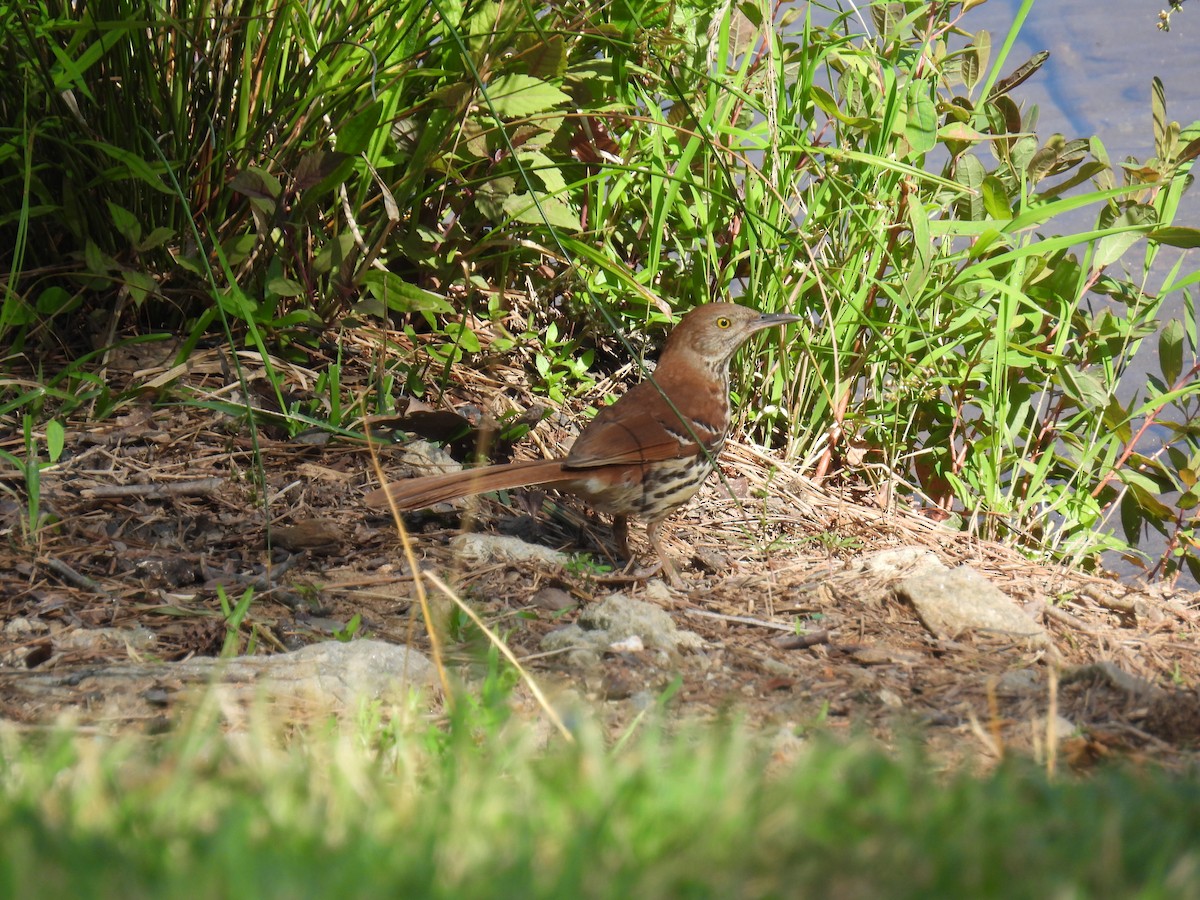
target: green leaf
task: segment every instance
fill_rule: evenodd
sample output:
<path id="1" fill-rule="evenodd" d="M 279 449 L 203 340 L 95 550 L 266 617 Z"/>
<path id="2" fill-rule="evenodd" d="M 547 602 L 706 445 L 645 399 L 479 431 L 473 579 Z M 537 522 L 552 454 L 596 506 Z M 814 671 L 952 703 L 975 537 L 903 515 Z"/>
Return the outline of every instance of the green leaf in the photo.
<path id="1" fill-rule="evenodd" d="M 1183 365 L 1183 346 L 1184 334 L 1182 325 L 1178 319 L 1171 319 L 1162 330 L 1159 337 L 1159 362 L 1164 382 L 1168 386 L 1175 385 L 1182 371 Z"/>
<path id="2" fill-rule="evenodd" d="M 72 295 L 60 286 L 52 285 L 39 294 L 36 303 L 36 309 L 38 313 L 47 316 L 52 316 L 64 311 L 72 301 Z"/>
<path id="3" fill-rule="evenodd" d="M 125 237 L 131 245 L 137 245 L 141 238 L 141 225 L 133 214 L 125 208 L 111 201 L 106 201 L 113 224 L 118 233 Z"/>
<path id="4" fill-rule="evenodd" d="M 982 192 L 985 209 L 990 217 L 1002 221 L 1006 221 L 1012 219 L 1012 212 L 1009 205 L 1008 193 L 1003 183 L 993 175 L 987 175 L 984 180 L 982 186 Z"/>
<path id="5" fill-rule="evenodd" d="M 122 279 L 135 305 L 140 307 L 148 296 L 158 295 L 158 282 L 149 272 L 127 269 L 122 272 Z"/>
<path id="6" fill-rule="evenodd" d="M 448 338 L 460 347 L 464 351 L 470 353 L 479 353 L 482 349 L 479 339 L 475 333 L 460 322 L 446 324 L 445 331 Z"/>
<path id="7" fill-rule="evenodd" d="M 832 94 L 815 84 L 810 87 L 810 96 L 816 106 L 828 115 L 853 128 L 860 129 L 870 128 L 874 123 L 871 118 L 850 116 L 842 112 Z"/>
<path id="8" fill-rule="evenodd" d="M 911 82 L 907 87 L 907 116 L 905 124 L 905 137 L 915 154 L 927 154 L 937 143 L 938 118 L 934 101 L 930 96 L 928 87 L 923 81 Z"/>
<path id="9" fill-rule="evenodd" d="M 46 423 L 46 436 L 48 457 L 51 462 L 57 462 L 63 451 L 65 444 L 65 428 L 59 420 L 53 419 Z"/>
<path id="10" fill-rule="evenodd" d="M 542 181 L 543 186 L 548 193 L 557 193 L 566 189 L 566 182 L 561 170 L 550 157 L 540 151 L 519 151 L 516 158 L 522 163 L 527 165 L 530 173 Z"/>
<path id="11" fill-rule="evenodd" d="M 493 79 L 485 88 L 485 93 L 490 101 L 491 111 L 501 118 L 522 117 L 552 109 L 570 101 L 569 95 L 542 80 L 528 75 L 510 74 Z"/>
<path id="12" fill-rule="evenodd" d="M 136 243 L 136 249 L 140 252 L 144 252 L 157 248 L 175 236 L 175 231 L 167 227 L 160 226 L 153 229 L 141 241 Z"/>
<path id="13" fill-rule="evenodd" d="M 986 30 L 981 30 L 974 35 L 972 43 L 968 48 L 970 55 L 974 57 L 978 73 L 985 72 L 989 66 L 991 51 L 991 39 L 990 32 Z M 977 83 L 968 80 L 967 85 L 969 89 L 973 90 Z"/>
<path id="14" fill-rule="evenodd" d="M 997 97 L 1010 91 L 1021 84 L 1038 71 L 1050 57 L 1050 52 L 1042 50 L 1036 53 L 1028 60 L 1011 73 L 995 83 L 991 93 L 991 97 Z"/>
<path id="15" fill-rule="evenodd" d="M 969 143 L 974 143 L 986 140 L 987 136 L 966 124 L 959 122 L 949 122 L 937 130 L 937 138 L 941 141 L 953 140 Z"/>
<path id="16" fill-rule="evenodd" d="M 96 141 L 81 141 L 83 145 L 93 147 L 120 164 L 125 168 L 130 176 L 158 191 L 174 196 L 174 189 L 168 185 L 149 163 L 139 156 L 131 152 L 104 142 Z"/>
<path id="17" fill-rule="evenodd" d="M 1118 260 L 1129 248 L 1150 231 L 1157 215 L 1153 207 L 1137 204 L 1124 209 L 1118 217 L 1108 226 L 1113 229 L 1123 228 L 1127 230 L 1107 235 L 1098 242 L 1093 264 L 1097 268 L 1107 267 Z M 1144 230 L 1135 230 L 1140 227 Z"/>
<path id="18" fill-rule="evenodd" d="M 230 265 L 238 265 L 245 261 L 254 250 L 257 244 L 258 238 L 253 232 L 229 237 L 221 243 L 221 249 Z"/>
<path id="19" fill-rule="evenodd" d="M 1171 521 L 1174 517 L 1172 510 L 1163 503 L 1157 495 L 1139 483 L 1129 482 L 1128 486 L 1131 493 L 1135 495 L 1138 506 L 1144 515 L 1154 523 L 1162 524 Z"/>
<path id="20" fill-rule="evenodd" d="M 973 45 L 968 45 L 964 50 L 961 58 L 960 71 L 963 81 L 969 91 L 973 89 L 979 78 L 980 70 L 980 61 Z"/>
<path id="21" fill-rule="evenodd" d="M 482 185 L 476 190 L 474 198 L 475 205 L 482 215 L 497 222 L 505 216 L 504 205 L 515 189 L 515 178 L 511 176 L 500 176 L 489 181 Z"/>
<path id="22" fill-rule="evenodd" d="M 1139 545 L 1144 523 L 1142 512 L 1136 499 L 1132 492 L 1127 492 L 1121 497 L 1120 508 L 1120 515 L 1123 532 L 1128 543 L 1134 547 Z"/>
<path id="23" fill-rule="evenodd" d="M 1057 165 L 1063 153 L 1066 141 L 1062 134 L 1054 134 L 1049 138 L 1044 146 L 1035 152 L 1026 167 L 1025 171 L 1031 184 L 1035 184 L 1051 173 Z"/>
<path id="24" fill-rule="evenodd" d="M 537 203 L 532 199 L 532 195 L 525 193 L 516 193 L 506 198 L 503 204 L 504 212 L 516 221 L 537 225 L 546 225 L 574 232 L 582 231 L 582 224 L 576 212 L 561 198 L 545 195 L 537 195 Z"/>
<path id="25" fill-rule="evenodd" d="M 85 244 L 85 264 L 89 273 L 97 275 L 104 275 L 119 268 L 115 260 L 103 252 L 92 240 L 88 239 Z"/>
<path id="26" fill-rule="evenodd" d="M 282 194 L 282 187 L 277 178 L 258 166 L 248 166 L 246 170 L 237 173 L 231 182 L 230 187 L 235 191 L 253 199 L 269 201 L 271 205 L 265 208 L 272 208 L 275 200 Z"/>
<path id="27" fill-rule="evenodd" d="M 1082 408 L 1103 409 L 1107 407 L 1109 396 L 1103 385 L 1097 377 L 1070 364 L 1064 364 L 1059 371 L 1058 376 L 1065 393 Z"/>
<path id="28" fill-rule="evenodd" d="M 1104 268 L 1119 260 L 1121 256 L 1142 237 L 1143 233 L 1135 231 L 1125 231 L 1104 237 L 1097 243 L 1097 250 L 1093 261 L 1095 268 Z"/>
<path id="29" fill-rule="evenodd" d="M 540 41 L 526 52 L 522 58 L 526 66 L 528 74 L 536 78 L 561 78 L 566 74 L 567 60 L 564 36 L 556 34 L 547 36 L 544 41 Z"/>
<path id="30" fill-rule="evenodd" d="M 422 289 L 407 282 L 394 272 L 371 269 L 362 277 L 363 284 L 374 297 L 386 305 L 388 309 L 400 312 L 452 313 L 455 309 L 445 298 Z"/>
<path id="31" fill-rule="evenodd" d="M 1167 162 L 1169 157 L 1169 148 L 1167 138 L 1168 124 L 1164 84 L 1156 75 L 1152 80 L 1152 111 L 1153 129 L 1156 155 L 1160 162 Z"/>
<path id="32" fill-rule="evenodd" d="M 338 152 L 353 156 L 360 154 L 367 148 L 378 127 L 383 108 L 382 101 L 375 101 L 367 106 L 360 112 L 339 126 L 337 130 L 336 148 Z M 335 159 L 335 162 L 340 163 L 342 159 Z"/>
<path id="33" fill-rule="evenodd" d="M 254 315 L 259 305 L 235 285 L 228 288 L 217 292 L 217 298 L 221 307 L 227 314 L 231 315 L 244 322 L 249 322 L 253 320 Z"/>
<path id="34" fill-rule="evenodd" d="M 280 276 L 269 279 L 266 285 L 268 292 L 280 297 L 295 297 L 302 296 L 305 292 L 304 287 L 294 280 Z"/>
<path id="35" fill-rule="evenodd" d="M 1169 226 L 1152 230 L 1147 234 L 1148 238 L 1160 243 L 1184 249 L 1193 249 L 1200 248 L 1200 229 L 1180 226 Z"/>

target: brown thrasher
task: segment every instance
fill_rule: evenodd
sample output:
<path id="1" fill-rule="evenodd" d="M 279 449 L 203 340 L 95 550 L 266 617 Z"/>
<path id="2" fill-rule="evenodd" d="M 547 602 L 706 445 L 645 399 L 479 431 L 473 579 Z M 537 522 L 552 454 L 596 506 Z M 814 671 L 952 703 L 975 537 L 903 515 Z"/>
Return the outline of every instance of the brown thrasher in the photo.
<path id="1" fill-rule="evenodd" d="M 756 332 L 801 320 L 792 314 L 765 314 L 727 302 L 699 306 L 685 315 L 668 337 L 652 376 L 629 390 L 612 405 L 602 409 L 582 431 L 567 456 L 555 459 L 520 461 L 404 480 L 366 494 L 366 505 L 386 509 L 389 495 L 399 510 L 421 509 L 456 498 L 524 486 L 546 485 L 578 495 L 596 509 L 614 516 L 614 533 L 623 554 L 627 555 L 628 516 L 637 515 L 648 520 L 647 536 L 673 586 L 680 583 L 677 572 L 660 545 L 657 532 L 665 519 L 694 495 L 711 472 L 730 425 L 729 364 L 734 352 Z"/>

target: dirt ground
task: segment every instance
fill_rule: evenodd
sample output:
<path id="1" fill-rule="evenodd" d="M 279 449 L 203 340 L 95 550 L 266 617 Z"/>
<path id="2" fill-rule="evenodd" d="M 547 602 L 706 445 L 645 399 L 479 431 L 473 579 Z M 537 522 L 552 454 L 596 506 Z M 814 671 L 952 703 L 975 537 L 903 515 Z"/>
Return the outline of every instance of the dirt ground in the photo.
<path id="1" fill-rule="evenodd" d="M 1141 587 L 1041 565 L 914 515 L 874 507 L 863 497 L 834 494 L 752 447 L 731 440 L 721 461 L 723 474 L 663 528 L 667 546 L 683 572 L 684 591 L 603 565 L 609 526 L 568 498 L 533 490 L 475 502 L 467 510 L 419 513 L 407 519 L 421 567 L 441 574 L 497 630 L 550 693 L 569 691 L 619 728 L 667 692 L 670 714 L 691 719 L 733 715 L 770 732 L 801 735 L 812 729 L 872 734 L 887 744 L 915 734 L 940 756 L 987 761 L 1015 752 L 1044 759 L 1052 743 L 1059 758 L 1082 768 L 1108 758 L 1152 759 L 1172 767 L 1192 765 L 1200 734 L 1200 596 Z M 216 586 L 235 601 L 252 585 L 255 597 L 241 632 L 257 653 L 274 653 L 329 639 L 360 615 L 359 634 L 429 650 L 395 524 L 364 509 L 360 498 L 378 484 L 365 444 L 314 430 L 289 439 L 282 428 L 263 427 L 256 438 L 222 404 L 242 399 L 220 350 L 197 355 L 185 369 L 173 370 L 161 348 L 155 356 L 112 357 L 106 377 L 130 388 L 123 406 L 101 422 L 69 422 L 65 453 L 40 475 L 41 507 L 54 518 L 28 548 L 20 523 L 28 515 L 24 479 L 6 472 L 0 506 L 0 716 L 18 722 L 45 723 L 67 707 L 108 727 L 138 726 L 105 710 L 94 688 L 35 705 L 16 687 L 36 673 L 96 672 L 119 664 L 219 654 L 227 635 Z M 950 568 L 965 564 L 983 575 L 1050 633 L 1050 645 L 1038 647 L 983 633 L 935 637 L 897 592 L 906 563 L 929 552 Z M 703 639 L 696 647 L 671 653 L 622 643 L 583 668 L 541 641 L 614 592 L 665 607 L 678 627 Z M 451 540 L 464 529 L 505 534 L 591 556 L 572 564 L 463 561 Z M 477 672 L 483 655 L 479 636 L 443 608 L 449 659 Z M 572 416 L 559 416 L 540 425 L 522 453 L 551 452 L 570 443 Z M 390 478 L 407 475 L 407 450 L 395 442 L 377 453 Z M 315 372 L 277 363 L 298 396 L 311 395 Z M 519 384 L 519 370 L 507 370 L 491 384 L 462 386 L 465 395 Z M 0 435 L 2 448 L 21 455 L 24 440 L 16 428 Z M 869 562 L 883 552 L 899 563 L 886 571 Z M 138 637 L 82 641 L 89 633 Z M 531 399 L 507 392 L 514 408 Z M 170 699 L 150 698 L 169 715 Z M 634 550 L 648 549 L 635 529 Z"/>

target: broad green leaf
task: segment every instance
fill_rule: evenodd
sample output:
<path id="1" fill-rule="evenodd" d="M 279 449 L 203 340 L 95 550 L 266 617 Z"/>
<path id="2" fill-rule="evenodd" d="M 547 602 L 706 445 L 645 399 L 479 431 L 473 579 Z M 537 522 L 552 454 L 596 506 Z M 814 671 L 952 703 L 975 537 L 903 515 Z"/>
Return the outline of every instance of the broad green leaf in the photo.
<path id="1" fill-rule="evenodd" d="M 1183 365 L 1183 346 L 1184 334 L 1182 325 L 1178 319 L 1173 319 L 1168 322 L 1159 335 L 1159 358 L 1160 370 L 1163 376 L 1164 383 L 1169 386 L 1175 385 L 1182 371 Z"/>
<path id="2" fill-rule="evenodd" d="M 968 92 L 973 89 L 979 78 L 980 72 L 980 61 L 973 45 L 968 45 L 963 52 L 960 63 L 960 73 Z"/>
<path id="3" fill-rule="evenodd" d="M 230 187 L 235 191 L 253 199 L 268 200 L 272 205 L 282 192 L 282 186 L 276 177 L 260 167 L 256 166 L 248 166 L 245 170 L 238 172 L 230 183 Z"/>
<path id="4" fill-rule="evenodd" d="M 38 313 L 47 316 L 55 315 L 66 310 L 72 299 L 72 295 L 60 286 L 52 285 L 39 293 L 36 303 L 36 309 Z"/>
<path id="5" fill-rule="evenodd" d="M 97 275 L 107 274 L 119 268 L 115 260 L 103 252 L 92 240 L 88 239 L 85 244 L 85 264 L 89 273 Z"/>
<path id="6" fill-rule="evenodd" d="M 523 150 L 518 152 L 517 159 L 523 164 L 527 164 L 530 174 L 541 180 L 546 192 L 556 194 L 566 189 L 566 182 L 560 168 L 551 158 L 541 151 L 527 151 Z"/>
<path id="7" fill-rule="evenodd" d="M 57 462 L 63 451 L 65 444 L 65 429 L 62 423 L 55 418 L 46 423 L 46 434 L 48 458 L 52 462 Z"/>
<path id="8" fill-rule="evenodd" d="M 160 226 L 153 229 L 139 242 L 135 245 L 137 250 L 143 252 L 157 248 L 175 236 L 176 232 L 172 229 L 167 227 Z"/>
<path id="9" fill-rule="evenodd" d="M 1062 155 L 1066 143 L 1063 134 L 1054 134 L 1047 140 L 1046 144 L 1035 152 L 1026 167 L 1025 171 L 1031 184 L 1035 184 L 1051 173 L 1056 167 Z"/>
<path id="10" fill-rule="evenodd" d="M 474 332 L 461 323 L 456 322 L 445 325 L 445 333 L 449 339 L 465 352 L 472 353 L 478 353 L 481 349 L 480 341 Z"/>
<path id="11" fill-rule="evenodd" d="M 485 87 L 485 93 L 490 103 L 490 110 L 496 115 L 503 118 L 523 117 L 549 110 L 571 101 L 569 95 L 550 84 L 532 76 L 520 74 L 509 74 L 494 79 Z M 485 102 L 480 105 L 487 109 L 489 105 Z"/>
<path id="12" fill-rule="evenodd" d="M 957 161 L 954 172 L 955 180 L 969 189 L 970 193 L 957 200 L 957 213 L 960 218 L 970 221 L 980 222 L 984 220 L 986 213 L 982 187 L 986 172 L 980 160 L 974 154 L 964 154 Z"/>
<path id="13" fill-rule="evenodd" d="M 990 32 L 986 30 L 980 30 L 974 35 L 972 43 L 969 48 L 977 61 L 977 70 L 980 74 L 987 71 L 990 62 L 991 50 L 991 39 Z M 968 82 L 968 88 L 973 90 L 976 85 L 974 82 Z"/>
<path id="14" fill-rule="evenodd" d="M 969 143 L 976 143 L 987 140 L 988 136 L 964 123 L 955 121 L 948 123 L 937 130 L 937 138 L 941 141 L 953 140 Z"/>
<path id="15" fill-rule="evenodd" d="M 857 129 L 866 129 L 874 125 L 873 120 L 865 117 L 850 116 L 842 112 L 832 94 L 818 85 L 813 84 L 810 89 L 810 96 L 816 106 L 828 115 L 847 125 Z"/>
<path id="16" fill-rule="evenodd" d="M 360 112 L 338 127 L 336 146 L 338 152 L 356 156 L 366 149 L 378 128 L 383 105 L 379 100 L 368 105 Z"/>
<path id="17" fill-rule="evenodd" d="M 1050 52 L 1042 50 L 1036 53 L 1028 60 L 1007 76 L 997 81 L 992 90 L 991 95 L 995 97 L 1009 92 L 1024 82 L 1039 70 L 1050 57 Z"/>
<path id="18" fill-rule="evenodd" d="M 527 74 L 536 78 L 561 78 L 566 74 L 567 60 L 564 37 L 558 34 L 554 34 L 539 42 L 522 55 L 522 60 L 526 65 Z"/>
<path id="19" fill-rule="evenodd" d="M 938 118 L 934 101 L 929 95 L 929 89 L 925 83 L 918 81 L 909 84 L 907 90 L 907 116 L 905 126 L 905 136 L 914 152 L 921 155 L 928 153 L 937 143 Z"/>
<path id="20" fill-rule="evenodd" d="M 1142 204 L 1136 204 L 1125 208 L 1108 226 L 1113 229 L 1121 228 L 1126 229 L 1106 236 L 1098 242 L 1093 264 L 1098 268 L 1105 267 L 1115 262 L 1135 243 L 1151 230 L 1150 226 L 1154 225 L 1157 213 L 1153 208 Z M 1140 226 L 1147 226 L 1142 230 L 1133 230 Z"/>
<path id="21" fill-rule="evenodd" d="M 393 311 L 409 312 L 452 313 L 455 309 L 445 298 L 422 289 L 407 282 L 394 272 L 371 269 L 361 278 L 364 285 L 373 296 Z"/>
<path id="22" fill-rule="evenodd" d="M 258 308 L 258 304 L 236 286 L 232 286 L 226 289 L 217 292 L 218 301 L 224 311 L 242 321 L 248 322 L 252 320 L 254 315 Z"/>
<path id="23" fill-rule="evenodd" d="M 453 29 L 457 28 L 462 20 L 465 4 L 465 0 L 441 0 L 436 8 L 443 18 L 446 25 Z"/>
<path id="24" fill-rule="evenodd" d="M 127 269 L 122 272 L 122 278 L 131 298 L 137 306 L 141 306 L 147 297 L 158 293 L 158 282 L 150 273 L 136 270 Z"/>
<path id="25" fill-rule="evenodd" d="M 115 229 L 133 245 L 137 245 L 141 238 L 141 225 L 133 214 L 125 208 L 111 201 L 106 201 L 107 206 Z"/>
<path id="26" fill-rule="evenodd" d="M 539 194 L 536 205 L 528 193 L 517 193 L 506 198 L 503 203 L 504 213 L 517 221 L 537 225 L 544 224 L 574 232 L 582 231 L 582 225 L 577 213 L 562 198 Z"/>
<path id="27" fill-rule="evenodd" d="M 1143 513 L 1149 518 L 1151 522 L 1161 529 L 1161 524 L 1171 521 L 1174 517 L 1172 510 L 1164 504 L 1156 493 L 1135 482 L 1127 482 L 1130 492 L 1135 495 L 1138 505 Z M 1126 474 L 1123 470 L 1120 475 L 1124 476 Z"/>
<path id="28" fill-rule="evenodd" d="M 252 232 L 239 235 L 235 235 L 222 242 L 221 247 L 222 251 L 230 265 L 238 265 L 246 260 L 256 247 L 258 239 Z"/>
<path id="29" fill-rule="evenodd" d="M 515 188 L 515 178 L 511 176 L 500 176 L 485 183 L 476 190 L 474 197 L 475 204 L 480 213 L 489 219 L 498 222 L 505 217 L 505 202 L 513 195 Z"/>
<path id="30" fill-rule="evenodd" d="M 1107 407 L 1109 396 L 1100 380 L 1094 375 L 1071 364 L 1063 364 L 1059 370 L 1058 379 L 1066 394 L 1082 408 L 1103 409 Z"/>
<path id="31" fill-rule="evenodd" d="M 1121 498 L 1120 507 L 1120 516 L 1123 532 L 1126 540 L 1133 548 L 1139 545 L 1144 523 L 1142 512 L 1136 498 L 1132 492 L 1125 492 Z"/>
<path id="32" fill-rule="evenodd" d="M 1010 208 L 1008 195 L 1003 183 L 996 176 L 988 175 L 982 183 L 982 194 L 985 209 L 990 217 L 1002 221 L 1007 221 L 1012 218 L 1012 212 Z"/>
<path id="33" fill-rule="evenodd" d="M 1200 229 L 1181 226 L 1168 226 L 1150 231 L 1146 236 L 1150 239 L 1171 246 L 1186 249 L 1193 249 L 1200 248 Z"/>
<path id="34" fill-rule="evenodd" d="M 1097 245 L 1097 249 L 1093 262 L 1095 267 L 1104 268 L 1119 260 L 1124 253 L 1143 236 L 1144 232 L 1132 231 L 1124 231 L 1101 238 Z"/>
<path id="35" fill-rule="evenodd" d="M 269 280 L 266 286 L 268 291 L 273 294 L 280 297 L 295 297 L 302 296 L 305 292 L 304 287 L 294 280 L 286 277 L 278 276 Z"/>
<path id="36" fill-rule="evenodd" d="M 320 274 L 326 274 L 341 266 L 350 253 L 354 245 L 354 237 L 350 232 L 346 231 L 327 241 L 316 255 L 313 262 L 313 271 Z"/>

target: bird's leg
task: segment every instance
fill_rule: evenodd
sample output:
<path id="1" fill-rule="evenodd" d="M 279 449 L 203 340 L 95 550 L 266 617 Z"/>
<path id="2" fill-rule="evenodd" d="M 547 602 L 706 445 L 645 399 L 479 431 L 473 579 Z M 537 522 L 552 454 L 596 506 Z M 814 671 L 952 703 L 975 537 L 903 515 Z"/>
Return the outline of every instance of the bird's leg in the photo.
<path id="1" fill-rule="evenodd" d="M 661 568 L 670 585 L 677 590 L 683 590 L 684 584 L 670 558 L 664 550 L 659 541 L 658 532 L 665 519 L 659 518 L 648 523 L 647 530 L 647 537 L 661 564 Z"/>
<path id="2" fill-rule="evenodd" d="M 630 553 L 628 543 L 629 526 L 628 517 L 624 515 L 618 515 L 613 518 L 612 529 L 613 535 L 617 550 L 620 555 L 628 560 Z"/>

